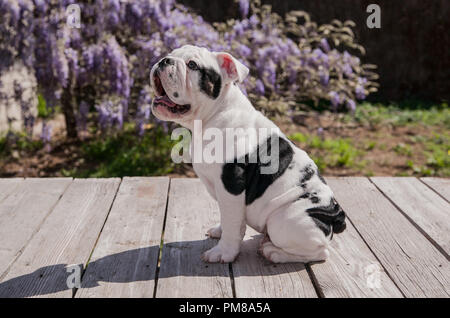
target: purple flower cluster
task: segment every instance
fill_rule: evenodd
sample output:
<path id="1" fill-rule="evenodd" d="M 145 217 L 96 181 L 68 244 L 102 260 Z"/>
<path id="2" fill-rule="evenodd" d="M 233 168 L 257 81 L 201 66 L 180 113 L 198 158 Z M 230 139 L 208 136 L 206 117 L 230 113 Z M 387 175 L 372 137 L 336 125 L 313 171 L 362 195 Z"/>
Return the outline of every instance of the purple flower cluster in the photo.
<path id="1" fill-rule="evenodd" d="M 49 145 L 51 140 L 52 132 L 52 127 L 49 123 L 45 122 L 43 122 L 42 127 L 41 135 L 40 137 L 42 141 L 45 145 Z M 49 150 L 49 147 L 46 148 Z"/>
<path id="2" fill-rule="evenodd" d="M 100 127 L 103 132 L 106 132 L 113 128 L 117 128 L 121 129 L 123 126 L 123 106 L 118 98 L 113 98 L 109 97 L 106 98 L 96 106 L 98 114 L 98 122 Z"/>
<path id="3" fill-rule="evenodd" d="M 19 60 L 27 67 L 31 68 L 35 62 L 33 52 L 35 41 L 33 34 L 35 23 L 33 12 L 34 7 L 32 0 L 22 0 L 18 1 L 10 0 L 0 0 L 0 75 L 10 70 L 15 62 Z M 20 81 L 13 81 L 14 92 L 10 92 L 14 95 L 14 99 L 20 106 L 22 114 L 24 128 L 27 133 L 31 135 L 35 119 L 31 109 L 31 99 L 23 97 L 23 93 L 26 88 Z M 7 95 L 1 98 L 8 98 Z M 0 86 L 2 82 L 0 79 Z"/>
<path id="4" fill-rule="evenodd" d="M 262 107 L 273 101 L 328 101 L 332 109 L 346 108 L 354 112 L 356 105 L 355 100 L 363 100 L 374 90 L 373 73 L 367 73 L 359 58 L 346 51 L 341 52 L 336 47 L 356 47 L 352 43 L 336 39 L 341 33 L 340 27 L 350 26 L 339 24 L 320 26 L 311 22 L 308 15 L 298 11 L 289 13 L 285 19 L 271 12 L 269 7 L 260 5 L 259 1 L 235 0 L 238 5 L 240 18 L 231 22 L 212 25 L 173 0 L 145 0 L 123 1 L 118 0 L 84 1 L 79 3 L 82 14 L 81 29 L 71 28 L 66 24 L 65 8 L 75 0 L 0 0 L 0 30 L 2 37 L 0 44 L 0 72 L 18 58 L 34 70 L 40 90 L 50 107 L 61 102 L 61 96 L 74 96 L 78 106 L 62 105 L 71 108 L 76 115 L 78 129 L 85 130 L 90 104 L 98 111 L 98 124 L 104 132 L 113 127 L 121 128 L 131 113 L 139 134 L 143 134 L 145 125 L 150 121 L 149 107 L 151 98 L 148 88 L 150 66 L 169 51 L 185 44 L 193 44 L 206 47 L 214 51 L 229 51 L 251 69 L 250 75 L 240 88 L 253 100 L 265 100 L 266 104 L 256 103 Z"/>
<path id="5" fill-rule="evenodd" d="M 342 52 L 333 47 L 334 43 L 339 43 L 343 46 L 354 47 L 354 42 L 345 43 L 336 41 L 340 33 L 339 26 L 318 26 L 309 22 L 309 16 L 305 13 L 294 12 L 289 14 L 285 20 L 273 13 L 266 7 L 259 7 L 254 3 L 250 11 L 246 5 L 247 1 L 238 1 L 243 19 L 232 24 L 226 22 L 217 26 L 219 30 L 227 48 L 245 64 L 251 66 L 251 76 L 245 83 L 246 92 L 250 92 L 250 97 L 256 99 L 260 96 L 268 97 L 267 103 L 271 103 L 271 97 L 288 101 L 306 101 L 311 100 L 317 103 L 324 100 L 329 102 L 331 108 L 335 110 L 343 106 L 353 112 L 357 106 L 355 100 L 364 100 L 370 91 L 374 91 L 373 82 L 374 76 L 365 70 L 358 57 L 350 54 L 346 49 Z M 300 22 L 299 16 L 304 17 L 305 22 Z"/>
<path id="6" fill-rule="evenodd" d="M 241 15 L 241 16 L 243 19 L 246 18 L 249 12 L 249 9 L 250 5 L 249 0 L 239 0 L 239 8 Z"/>
<path id="7" fill-rule="evenodd" d="M 89 112 L 89 105 L 85 101 L 81 101 L 79 105 L 77 120 L 77 124 L 78 128 L 79 131 L 84 132 L 87 130 L 87 124 Z"/>
<path id="8" fill-rule="evenodd" d="M 143 136 L 144 134 L 145 129 L 145 125 L 148 124 L 150 117 L 151 109 L 151 105 L 152 99 L 148 91 L 149 90 L 142 90 L 139 96 L 136 117 L 135 122 L 136 120 L 136 129 L 139 136 Z"/>
<path id="9" fill-rule="evenodd" d="M 31 103 L 29 99 L 24 96 L 24 88 L 18 80 L 13 80 L 13 97 L 14 101 L 20 105 L 21 112 L 23 123 L 23 127 L 26 133 L 30 136 L 32 135 L 33 128 L 35 120 L 31 107 Z M 4 96 L 4 98 L 8 98 L 8 96 Z"/>
<path id="10" fill-rule="evenodd" d="M 1 36 L 0 45 L 0 72 L 10 67 L 16 59 L 21 59 L 25 65 L 31 67 L 34 62 L 34 57 L 32 53 L 35 42 L 33 35 L 33 31 L 35 26 L 35 20 L 33 14 L 34 6 L 32 0 L 22 0 L 18 1 L 12 0 L 0 0 L 0 32 Z"/>

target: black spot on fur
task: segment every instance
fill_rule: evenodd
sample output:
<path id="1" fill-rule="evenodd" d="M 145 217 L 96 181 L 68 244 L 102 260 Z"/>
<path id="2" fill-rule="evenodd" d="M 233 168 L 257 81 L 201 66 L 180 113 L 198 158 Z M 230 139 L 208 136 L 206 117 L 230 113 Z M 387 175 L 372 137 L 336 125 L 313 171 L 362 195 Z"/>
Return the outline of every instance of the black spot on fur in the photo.
<path id="1" fill-rule="evenodd" d="M 315 172 L 311 165 L 309 164 L 304 168 L 303 168 L 301 172 L 302 174 L 302 178 L 299 183 L 300 186 L 305 189 L 308 181 L 312 178 L 315 173 Z"/>
<path id="2" fill-rule="evenodd" d="M 310 194 L 310 193 L 307 192 L 305 193 L 298 198 L 298 200 L 302 199 L 306 199 L 309 198 Z"/>
<path id="3" fill-rule="evenodd" d="M 226 163 L 223 168 L 221 178 L 224 185 L 227 191 L 234 195 L 239 195 L 245 190 L 246 186 L 245 177 L 246 179 L 246 164 L 240 163 Z"/>
<path id="4" fill-rule="evenodd" d="M 314 207 L 306 210 L 310 217 L 312 217 L 317 226 L 323 231 L 326 236 L 327 236 L 331 233 L 331 229 L 335 233 L 340 233 L 344 231 L 346 227 L 345 218 L 345 213 L 337 202 L 334 198 L 332 198 L 330 204 L 326 206 Z"/>
<path id="5" fill-rule="evenodd" d="M 320 201 L 320 199 L 316 196 L 315 195 L 310 197 L 310 201 L 315 204 L 319 203 Z"/>
<path id="6" fill-rule="evenodd" d="M 311 165 L 308 165 L 302 170 L 303 176 L 300 182 L 301 183 L 305 183 L 311 179 L 315 172 Z"/>
<path id="7" fill-rule="evenodd" d="M 171 59 L 169 58 L 165 58 L 161 60 L 158 64 L 158 68 L 161 72 L 164 71 L 165 67 L 168 65 L 174 65 L 175 62 Z"/>
<path id="8" fill-rule="evenodd" d="M 320 202 L 320 198 L 318 197 L 316 192 L 312 193 L 307 192 L 305 193 L 299 197 L 296 201 L 303 199 L 309 199 L 312 203 L 316 204 Z"/>
<path id="9" fill-rule="evenodd" d="M 240 195 L 245 189 L 245 204 L 249 205 L 264 194 L 267 188 L 277 179 L 283 174 L 291 162 L 293 157 L 293 149 L 287 141 L 279 136 L 271 136 L 264 142 L 259 145 L 254 153 L 246 155 L 243 161 L 235 159 L 234 162 L 224 164 L 221 178 L 225 188 L 228 192 L 235 195 Z M 272 157 L 271 150 L 271 146 L 272 138 L 278 138 L 279 146 L 279 157 L 273 156 L 279 160 L 278 170 L 272 174 L 265 174 L 261 173 L 262 167 L 271 167 L 271 162 L 261 162 L 261 155 Z M 251 158 L 256 158 L 256 160 L 251 160 Z"/>
<path id="10" fill-rule="evenodd" d="M 200 74 L 200 78 L 199 83 L 200 88 L 205 94 L 214 99 L 215 99 L 219 96 L 222 82 L 220 74 L 215 71 L 214 69 L 210 68 L 200 68 L 199 70 Z"/>

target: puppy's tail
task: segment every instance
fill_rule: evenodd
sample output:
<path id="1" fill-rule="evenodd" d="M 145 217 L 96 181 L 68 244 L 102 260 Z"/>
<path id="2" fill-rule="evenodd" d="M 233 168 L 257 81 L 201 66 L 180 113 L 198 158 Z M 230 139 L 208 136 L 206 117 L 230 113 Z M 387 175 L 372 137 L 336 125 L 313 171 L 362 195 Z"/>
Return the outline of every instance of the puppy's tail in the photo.
<path id="1" fill-rule="evenodd" d="M 333 221 L 332 226 L 333 233 L 337 233 L 336 234 L 343 232 L 346 228 L 346 220 L 345 222 L 346 215 L 345 213 L 339 205 L 340 210 L 339 212 Z"/>
<path id="2" fill-rule="evenodd" d="M 346 228 L 346 224 L 345 220 L 346 216 L 345 212 L 343 211 L 341 207 L 334 198 L 332 198 L 330 204 L 326 206 L 322 206 L 310 208 L 305 211 L 311 216 L 318 226 L 324 233 L 327 237 L 331 232 L 336 234 L 343 232 Z"/>

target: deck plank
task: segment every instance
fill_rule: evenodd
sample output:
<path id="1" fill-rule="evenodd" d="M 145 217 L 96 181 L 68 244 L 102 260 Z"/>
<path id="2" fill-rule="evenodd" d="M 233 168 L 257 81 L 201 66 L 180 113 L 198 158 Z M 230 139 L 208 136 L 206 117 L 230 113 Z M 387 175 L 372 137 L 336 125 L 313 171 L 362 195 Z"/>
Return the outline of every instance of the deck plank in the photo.
<path id="1" fill-rule="evenodd" d="M 24 178 L 3 178 L 1 179 L 0 180 L 0 202 L 7 197 L 12 193 L 15 192 L 20 183 L 24 182 Z"/>
<path id="2" fill-rule="evenodd" d="M 0 183 L 4 185 L 8 185 L 7 190 L 1 194 L 9 193 L 0 204 L 0 278 L 1 278 L 23 249 L 44 220 L 47 217 L 73 179 L 69 178 L 51 178 L 49 179 L 18 179 L 8 182 L 4 180 Z"/>
<path id="3" fill-rule="evenodd" d="M 105 179 L 72 180 L 68 178 L 42 179 L 0 179 L 0 297 L 72 297 L 72 291 L 66 286 L 66 266 L 72 264 L 85 264 L 93 253 L 76 297 L 152 297 L 155 287 L 155 274 L 166 205 L 169 179 L 165 177 L 147 178 Z M 449 179 L 422 178 L 423 183 L 414 178 L 372 178 L 372 183 L 366 178 L 326 178 L 351 221 L 345 232 L 334 236 L 329 258 L 326 262 L 309 265 L 324 297 L 401 297 L 402 293 L 407 297 L 450 297 L 450 265 L 444 254 L 450 248 L 446 239 L 449 228 L 448 201 Z M 218 206 L 198 179 L 171 179 L 163 251 L 157 282 L 156 297 L 229 297 L 233 295 L 228 264 L 204 264 L 200 258 L 200 254 L 218 242 L 205 237 L 206 230 L 219 221 Z M 234 276 L 234 285 L 237 297 L 317 297 L 303 264 L 272 265 L 255 253 L 261 238 L 255 231 L 248 229 L 239 257 L 231 266 Z M 369 286 L 370 278 L 380 278 L 380 286 Z"/>
<path id="4" fill-rule="evenodd" d="M 153 297 L 154 289 L 154 279 L 157 265 L 169 183 L 169 177 L 137 177 L 129 178 L 125 177 L 121 184 L 112 208 L 82 280 L 82 288 L 77 291 L 76 297 Z"/>
<path id="5" fill-rule="evenodd" d="M 413 177 L 372 177 L 371 179 L 380 190 L 403 212 L 429 236 L 433 240 L 437 243 L 446 254 L 450 254 L 450 204 L 428 187 L 417 179 Z"/>
<path id="6" fill-rule="evenodd" d="M 242 244 L 241 251 L 237 259 L 232 265 L 234 279 L 235 285 L 236 297 L 268 298 L 267 297 L 277 298 L 286 297 L 313 298 L 317 297 L 316 292 L 307 272 L 304 264 L 300 263 L 282 264 L 273 264 L 266 260 L 257 253 L 262 236 L 248 226 L 245 237 Z"/>
<path id="7" fill-rule="evenodd" d="M 358 177 L 350 178 L 326 178 L 342 207 L 347 213 L 358 231 L 370 247 L 390 276 L 406 297 L 450 297 L 450 267 L 446 258 L 399 212 L 367 178 Z"/>
<path id="8" fill-rule="evenodd" d="M 156 293 L 156 297 L 187 297 L 191 298 L 202 297 L 232 297 L 232 290 L 228 264 L 206 264 L 201 259 L 202 253 L 215 245 L 218 241 L 204 237 L 206 231 L 219 222 L 219 212 L 217 203 L 209 195 L 199 179 L 171 179 L 163 248 Z"/>
<path id="9" fill-rule="evenodd" d="M 421 180 L 438 193 L 448 201 L 450 201 L 450 179 L 448 178 L 442 178 L 424 177 L 426 178 L 421 178 Z"/>
<path id="10" fill-rule="evenodd" d="M 315 277 L 324 296 L 328 298 L 355 297 L 373 298 L 378 297 L 398 298 L 403 296 L 400 291 L 386 273 L 381 265 L 357 232 L 351 222 L 347 219 L 347 227 L 344 232 L 333 236 L 330 246 L 330 257 L 324 262 L 310 265 Z"/>
<path id="11" fill-rule="evenodd" d="M 66 265 L 79 264 L 85 266 L 107 216 L 121 179 L 113 179 L 76 179 L 70 185 L 51 213 L 17 259 L 7 274 L 0 283 L 0 297 L 29 297 L 33 296 L 54 297 L 72 297 L 72 290 L 67 287 L 66 281 L 71 273 L 67 272 Z"/>

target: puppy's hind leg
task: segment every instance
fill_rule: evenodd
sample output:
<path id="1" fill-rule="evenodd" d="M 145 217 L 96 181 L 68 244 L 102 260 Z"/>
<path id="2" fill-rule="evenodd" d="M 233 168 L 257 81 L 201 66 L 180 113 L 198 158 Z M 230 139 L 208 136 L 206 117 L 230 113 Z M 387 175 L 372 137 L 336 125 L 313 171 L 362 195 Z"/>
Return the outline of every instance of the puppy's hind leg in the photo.
<path id="1" fill-rule="evenodd" d="M 328 250 L 324 250 L 318 255 L 314 257 L 291 254 L 278 247 L 274 246 L 272 242 L 269 241 L 261 245 L 258 251 L 261 255 L 270 261 L 274 263 L 284 263 L 297 262 L 306 263 L 316 261 L 322 261 L 328 257 Z"/>
<path id="2" fill-rule="evenodd" d="M 297 208 L 291 209 L 283 211 L 278 211 L 269 218 L 267 224 L 267 231 L 270 239 L 262 243 L 259 251 L 267 259 L 275 263 L 300 262 L 306 263 L 325 260 L 329 257 L 328 244 L 329 240 L 325 236 L 317 227 L 309 216 L 305 214 L 299 214 Z"/>

